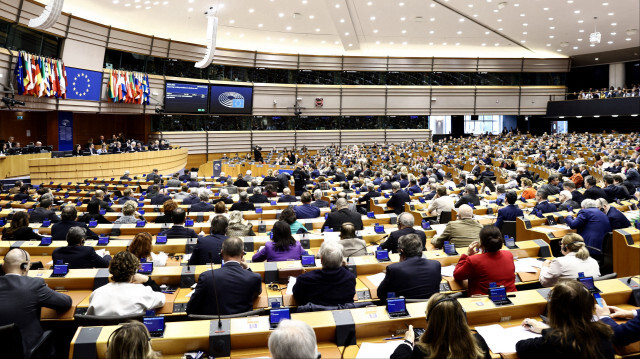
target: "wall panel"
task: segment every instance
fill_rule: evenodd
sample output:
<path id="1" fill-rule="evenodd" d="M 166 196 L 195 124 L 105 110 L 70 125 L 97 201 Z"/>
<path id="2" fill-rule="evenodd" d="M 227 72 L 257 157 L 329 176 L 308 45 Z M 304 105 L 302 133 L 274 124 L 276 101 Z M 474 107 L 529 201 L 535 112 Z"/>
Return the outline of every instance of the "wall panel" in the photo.
<path id="1" fill-rule="evenodd" d="M 343 96 L 342 103 L 342 115 L 385 115 L 385 102 L 386 86 L 343 86 L 342 89 Z"/>
<path id="2" fill-rule="evenodd" d="M 316 116 L 335 116 L 340 114 L 341 91 L 340 86 L 301 85 L 298 85 L 298 97 L 302 99 L 299 103 L 302 108 L 303 115 Z M 316 107 L 316 98 L 323 98 L 323 107 Z"/>
<path id="3" fill-rule="evenodd" d="M 375 142 L 379 143 L 383 143 L 385 138 L 385 130 L 341 130 L 341 146 L 351 146 L 356 145 L 369 144 Z"/>
<path id="4" fill-rule="evenodd" d="M 338 71 L 342 70 L 342 56 L 336 56 L 333 57 L 329 56 L 321 56 L 303 55 L 299 55 L 299 69 L 313 70 L 334 71 Z"/>
<path id="5" fill-rule="evenodd" d="M 339 143 L 340 135 L 341 131 L 337 130 L 329 130 L 325 131 L 296 131 L 297 139 L 297 143 L 298 147 L 306 146 L 310 150 L 315 150 L 320 149 L 326 146 L 329 146 L 335 143 Z"/>
<path id="6" fill-rule="evenodd" d="M 287 148 L 293 148 L 296 144 L 296 131 L 252 131 L 253 144 L 261 146 L 263 148 L 263 152 L 271 150 L 274 146 L 278 149 Z M 247 142 L 243 150 L 248 152 L 251 148 L 250 142 Z"/>
<path id="7" fill-rule="evenodd" d="M 256 83 L 254 86 L 253 111 L 253 115 L 264 115 L 268 116 L 273 115 L 293 115 L 293 110 L 292 108 L 296 99 L 295 93 L 296 93 L 295 85 L 266 84 Z"/>
<path id="8" fill-rule="evenodd" d="M 460 87 L 434 86 L 432 90 L 431 107 L 431 114 L 436 115 L 459 115 L 472 113 L 474 108 L 474 95 L 475 91 L 474 87 Z"/>
<path id="9" fill-rule="evenodd" d="M 430 93 L 432 89 L 428 86 L 387 86 L 387 115 L 428 115 L 429 111 Z"/>
<path id="10" fill-rule="evenodd" d="M 475 106 L 476 107 L 475 114 L 482 115 L 498 115 L 513 114 L 513 110 L 518 108 L 519 92 L 519 87 L 477 87 L 477 94 Z"/>
<path id="11" fill-rule="evenodd" d="M 388 71 L 418 72 L 427 72 L 432 71 L 432 66 L 433 58 L 396 58 L 390 57 L 389 60 Z"/>
<path id="12" fill-rule="evenodd" d="M 386 142 L 391 143 L 399 143 L 407 141 L 413 140 L 417 142 L 421 142 L 426 141 L 431 139 L 431 130 L 425 129 L 420 130 L 386 130 Z"/>

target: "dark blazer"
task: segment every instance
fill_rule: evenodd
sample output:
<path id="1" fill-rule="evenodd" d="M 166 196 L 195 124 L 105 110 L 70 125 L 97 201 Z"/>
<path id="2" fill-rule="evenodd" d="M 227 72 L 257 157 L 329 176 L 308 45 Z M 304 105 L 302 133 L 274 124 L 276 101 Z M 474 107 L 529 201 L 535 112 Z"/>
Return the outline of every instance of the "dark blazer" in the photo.
<path id="1" fill-rule="evenodd" d="M 619 346 L 624 346 L 635 342 L 640 340 L 640 311 L 636 309 L 636 316 L 632 319 L 623 324 L 617 324 L 614 320 L 609 317 L 605 317 L 601 319 L 602 322 L 612 327 L 614 331 L 613 343 Z"/>
<path id="2" fill-rule="evenodd" d="M 122 197 L 118 199 L 118 204 L 123 204 L 127 201 L 132 200 L 137 202 L 138 201 L 134 198 L 130 197 Z"/>
<path id="3" fill-rule="evenodd" d="M 547 201 L 544 201 L 539 203 L 533 208 L 540 210 L 543 214 L 546 213 L 550 213 L 558 211 L 556 205 Z"/>
<path id="4" fill-rule="evenodd" d="M 174 224 L 172 228 L 166 230 L 159 233 L 159 235 L 165 235 L 169 238 L 198 238 L 198 237 L 194 230 L 190 228 L 186 228 L 181 225 L 176 225 Z"/>
<path id="5" fill-rule="evenodd" d="M 289 195 L 283 195 L 278 199 L 278 203 L 289 202 L 297 202 L 297 198 L 295 196 Z"/>
<path id="6" fill-rule="evenodd" d="M 381 193 L 376 191 L 370 191 L 366 193 L 361 197 L 358 200 L 359 203 L 363 202 L 367 202 L 368 203 L 370 198 L 376 198 L 381 196 Z"/>
<path id="7" fill-rule="evenodd" d="M 8 227 L 7 225 L 2 232 L 2 240 L 24 241 L 35 240 L 41 240 L 43 237 L 35 233 L 31 227 L 23 227 L 19 228 L 10 235 L 6 235 Z"/>
<path id="8" fill-rule="evenodd" d="M 251 211 L 255 210 L 255 207 L 253 203 L 249 202 L 239 202 L 235 203 L 231 206 L 230 211 L 236 211 L 234 210 L 241 211 Z"/>
<path id="9" fill-rule="evenodd" d="M 387 206 L 393 208 L 394 214 L 400 214 L 404 212 L 404 204 L 411 201 L 409 194 L 404 191 L 400 190 L 393 194 L 387 203 Z"/>
<path id="10" fill-rule="evenodd" d="M 381 300 L 385 301 L 389 292 L 395 292 L 397 296 L 403 296 L 408 299 L 427 299 L 439 291 L 439 287 L 441 280 L 441 266 L 440 262 L 419 257 L 410 257 L 403 261 L 387 266 L 385 277 L 377 289 L 378 296 Z"/>
<path id="11" fill-rule="evenodd" d="M 617 199 L 621 199 L 621 200 L 629 198 L 629 194 L 627 189 L 626 188 L 626 187 L 614 185 L 609 185 L 603 189 L 607 196 L 607 201 L 610 203 L 616 202 Z"/>
<path id="12" fill-rule="evenodd" d="M 232 198 L 228 197 L 221 197 L 221 198 L 216 200 L 212 200 L 211 203 L 215 205 L 216 204 L 219 202 L 222 202 L 226 204 L 232 204 L 234 203 Z"/>
<path id="13" fill-rule="evenodd" d="M 222 244 L 228 237 L 220 234 L 214 234 L 209 236 L 198 238 L 197 243 L 188 262 L 189 265 L 202 265 L 212 263 L 209 256 L 210 254 L 214 264 L 221 264 L 222 259 L 220 255 Z"/>
<path id="14" fill-rule="evenodd" d="M 479 197 L 475 194 L 471 194 L 467 193 L 461 197 L 460 198 L 455 204 L 454 207 L 457 208 L 464 204 L 468 204 L 470 202 L 475 206 L 479 206 L 480 202 Z"/>
<path id="15" fill-rule="evenodd" d="M 580 210 L 575 218 L 571 216 L 567 216 L 565 220 L 567 225 L 572 229 L 576 229 L 578 234 L 582 236 L 587 246 L 594 247 L 601 251 L 603 239 L 605 234 L 612 231 L 609 219 L 606 215 L 597 208 L 586 208 Z M 600 253 L 595 252 L 590 249 L 591 255 Z"/>
<path id="16" fill-rule="evenodd" d="M 342 209 L 328 214 L 328 217 L 323 225 L 322 230 L 323 232 L 325 227 L 331 228 L 335 231 L 339 231 L 343 223 L 350 222 L 354 224 L 356 230 L 363 230 L 363 223 L 360 214 L 356 212 L 352 211 L 347 208 Z"/>
<path id="17" fill-rule="evenodd" d="M 58 240 L 66 241 L 66 237 L 67 233 L 71 227 L 75 227 L 76 226 L 81 227 L 86 229 L 87 239 L 98 239 L 98 235 L 92 231 L 88 228 L 87 224 L 81 222 L 71 221 L 66 221 L 64 220 L 55 224 L 51 228 L 51 235 L 53 241 Z"/>
<path id="18" fill-rule="evenodd" d="M 269 201 L 269 199 L 265 196 L 261 194 L 255 194 L 249 197 L 249 201 L 252 203 L 268 203 Z"/>
<path id="19" fill-rule="evenodd" d="M 315 207 L 322 208 L 330 207 L 329 206 L 329 202 L 322 200 L 317 200 L 311 203 L 311 205 Z"/>
<path id="20" fill-rule="evenodd" d="M 411 228 L 405 228 L 391 232 L 388 239 L 382 244 L 379 246 L 394 253 L 398 253 L 398 241 L 401 236 L 408 234 L 415 234 L 419 236 L 422 242 L 423 251 L 426 244 L 426 236 L 424 232 L 420 230 L 416 230 L 410 227 Z"/>
<path id="21" fill-rule="evenodd" d="M 501 228 L 503 221 L 515 221 L 517 217 L 524 216 L 523 212 L 518 206 L 514 205 L 508 205 L 503 208 L 499 209 L 498 212 L 497 219 L 495 225 L 496 227 Z"/>
<path id="22" fill-rule="evenodd" d="M 150 203 L 152 205 L 161 205 L 165 202 L 173 198 L 170 197 L 170 196 L 157 193 L 154 197 L 151 198 Z"/>
<path id="23" fill-rule="evenodd" d="M 572 196 L 572 200 L 578 203 L 579 204 L 581 204 L 584 199 L 584 195 L 577 190 L 573 190 L 575 191 L 571 191 Z"/>
<path id="24" fill-rule="evenodd" d="M 253 302 L 258 295 L 262 292 L 262 283 L 261 276 L 248 270 L 243 269 L 239 263 L 233 262 L 229 262 L 220 268 L 213 271 L 208 270 L 201 274 L 198 279 L 198 283 L 187 305 L 187 314 L 194 314 L 213 315 L 217 314 L 216 303 L 216 297 L 213 286 L 216 286 L 218 304 L 220 308 L 220 314 L 225 315 L 236 314 L 253 310 Z"/>
<path id="25" fill-rule="evenodd" d="M 193 194 L 189 195 L 191 196 L 185 198 L 182 200 L 182 204 L 194 204 L 200 202 L 200 201 L 199 197 Z"/>
<path id="26" fill-rule="evenodd" d="M 45 219 L 49 219 L 52 223 L 56 223 L 61 221 L 60 217 L 55 214 L 55 211 L 45 209 L 41 207 L 36 207 L 29 215 L 29 223 L 41 223 Z"/>
<path id="27" fill-rule="evenodd" d="M 92 247 L 86 246 L 67 246 L 56 248 L 53 252 L 52 259 L 55 264 L 57 260 L 62 260 L 63 263 L 68 263 L 70 269 L 83 268 L 108 268 L 111 257 L 107 255 L 103 258 L 98 255 Z"/>
<path id="28" fill-rule="evenodd" d="M 551 335 L 552 331 L 549 329 L 544 329 L 541 337 L 530 339 L 522 340 L 516 343 L 516 351 L 520 359 L 536 358 L 555 359 L 580 358 L 580 353 L 576 352 L 571 343 L 561 344 L 558 338 Z M 601 358 L 604 359 L 614 358 L 614 350 L 611 341 L 603 338 L 600 341 Z M 590 340 L 597 340 L 597 338 L 593 338 Z"/>
<path id="29" fill-rule="evenodd" d="M 25 354 L 36 345 L 43 333 L 40 323 L 41 308 L 46 307 L 61 312 L 68 310 L 72 304 L 71 298 L 67 295 L 54 291 L 47 286 L 42 278 L 12 275 L 6 275 L 0 277 L 0 318 L 0 325 L 7 325 L 15 323 L 20 330 Z"/>
<path id="30" fill-rule="evenodd" d="M 319 217 L 321 212 L 319 208 L 311 205 L 312 204 L 305 204 L 298 206 L 294 207 L 295 214 L 297 219 L 302 219 L 315 218 Z"/>
<path id="31" fill-rule="evenodd" d="M 627 217 L 615 207 L 610 207 L 608 212 L 606 214 L 609 219 L 612 229 L 613 230 L 631 227 L 631 224 Z"/>
<path id="32" fill-rule="evenodd" d="M 328 306 L 335 306 L 348 303 L 353 303 L 355 294 L 356 276 L 343 266 L 336 269 L 326 269 L 309 271 L 299 276 L 293 288 L 293 294 L 297 304 L 302 305 L 309 303 Z"/>
<path id="33" fill-rule="evenodd" d="M 91 219 L 95 219 L 96 220 L 98 224 L 110 224 L 111 222 L 107 220 L 104 216 L 99 214 L 94 214 L 86 213 L 84 214 L 78 218 L 78 222 L 89 223 Z"/>
<path id="34" fill-rule="evenodd" d="M 585 198 L 592 199 L 596 199 L 603 198 L 607 199 L 608 197 L 604 190 L 597 186 L 595 186 L 585 190 L 583 196 Z"/>
<path id="35" fill-rule="evenodd" d="M 233 184 L 234 186 L 241 187 L 249 187 L 249 183 L 243 179 L 237 179 Z"/>
<path id="36" fill-rule="evenodd" d="M 575 210 L 580 208 L 580 206 L 577 202 L 572 200 L 569 200 L 557 206 L 557 208 L 558 211 L 563 211 L 568 210 L 568 207 L 570 207 Z"/>
<path id="37" fill-rule="evenodd" d="M 164 214 L 162 215 L 157 217 L 154 223 L 173 223 L 172 215 Z"/>
<path id="38" fill-rule="evenodd" d="M 207 202 L 201 202 L 203 201 L 195 203 L 190 205 L 189 212 L 210 212 L 214 211 L 214 206 L 211 204 Z"/>

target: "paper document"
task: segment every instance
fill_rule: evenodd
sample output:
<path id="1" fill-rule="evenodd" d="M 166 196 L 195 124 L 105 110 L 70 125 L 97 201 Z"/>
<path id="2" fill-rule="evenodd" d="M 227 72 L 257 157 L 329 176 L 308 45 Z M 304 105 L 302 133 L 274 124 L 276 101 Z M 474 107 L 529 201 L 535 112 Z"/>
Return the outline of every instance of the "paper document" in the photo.
<path id="1" fill-rule="evenodd" d="M 401 340 L 394 341 L 390 341 L 383 343 L 362 343 L 357 354 L 356 359 L 368 359 L 389 358 L 393 353 L 398 346 L 404 342 Z"/>
<path id="2" fill-rule="evenodd" d="M 379 287 L 380 283 L 382 282 L 386 275 L 386 273 L 380 273 L 373 275 L 365 277 L 369 280 L 369 281 L 377 287 Z"/>
<path id="3" fill-rule="evenodd" d="M 191 258 L 192 254 L 184 254 L 183 256 L 183 260 L 187 261 Z"/>
<path id="4" fill-rule="evenodd" d="M 293 288 L 295 285 L 297 278 L 295 277 L 289 277 L 289 280 L 287 285 L 286 294 L 291 295 L 293 295 Z"/>
<path id="5" fill-rule="evenodd" d="M 431 225 L 431 228 L 436 231 L 436 236 L 440 236 L 444 231 L 446 227 L 446 224 L 434 224 L 436 225 Z"/>
<path id="6" fill-rule="evenodd" d="M 544 263 L 536 258 L 521 258 L 516 260 L 516 262 L 520 263 L 523 265 L 525 265 L 537 268 L 542 268 L 542 264 Z"/>
<path id="7" fill-rule="evenodd" d="M 475 329 L 485 340 L 489 348 L 492 352 L 497 354 L 502 353 L 512 353 L 516 352 L 516 343 L 521 340 L 539 337 L 542 335 L 530 332 L 519 326 L 508 328 L 504 328 L 497 324 L 493 325 L 485 326 L 476 326 Z"/>
<path id="8" fill-rule="evenodd" d="M 99 257 L 104 257 L 106 253 L 106 250 L 104 249 L 100 249 L 95 251 L 97 255 L 101 256 Z"/>
<path id="9" fill-rule="evenodd" d="M 442 276 L 453 277 L 454 270 L 456 266 L 457 265 L 451 265 L 449 266 L 441 267 L 441 274 Z"/>
<path id="10" fill-rule="evenodd" d="M 340 239 L 340 232 L 324 232 L 324 241 L 329 242 L 338 242 Z"/>
<path id="11" fill-rule="evenodd" d="M 196 290 L 192 290 L 192 291 L 185 295 L 185 297 L 190 298 L 193 294 L 195 291 Z"/>

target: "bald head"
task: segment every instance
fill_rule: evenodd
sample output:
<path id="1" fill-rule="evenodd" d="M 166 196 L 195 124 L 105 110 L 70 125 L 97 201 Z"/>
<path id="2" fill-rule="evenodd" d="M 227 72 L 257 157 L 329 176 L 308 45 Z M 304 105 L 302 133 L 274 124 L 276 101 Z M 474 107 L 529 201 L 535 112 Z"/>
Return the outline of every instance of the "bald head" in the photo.
<path id="1" fill-rule="evenodd" d="M 18 274 L 22 275 L 26 274 L 20 267 L 21 264 L 30 261 L 30 256 L 26 251 L 16 248 L 9 251 L 6 255 L 4 260 L 3 269 L 6 274 Z"/>
<path id="2" fill-rule="evenodd" d="M 461 205 L 458 209 L 458 213 L 457 215 L 458 219 L 465 219 L 472 218 L 473 216 L 473 210 L 469 205 L 463 204 L 465 205 Z"/>
<path id="3" fill-rule="evenodd" d="M 348 207 L 348 203 L 346 199 L 342 198 L 341 198 L 336 201 L 336 206 L 338 210 L 340 210 Z"/>

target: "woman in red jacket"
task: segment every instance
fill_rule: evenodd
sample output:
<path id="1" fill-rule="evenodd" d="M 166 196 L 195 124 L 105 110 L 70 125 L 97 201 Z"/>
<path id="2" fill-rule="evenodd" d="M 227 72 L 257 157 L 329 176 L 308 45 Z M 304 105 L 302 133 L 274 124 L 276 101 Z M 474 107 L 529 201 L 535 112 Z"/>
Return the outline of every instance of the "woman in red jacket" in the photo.
<path id="1" fill-rule="evenodd" d="M 458 263 L 454 271 L 454 278 L 458 281 L 468 279 L 468 295 L 487 295 L 490 283 L 494 282 L 499 286 L 504 286 L 508 292 L 516 291 L 515 282 L 515 268 L 513 256 L 509 250 L 501 250 L 503 243 L 501 232 L 496 226 L 489 225 L 482 228 L 479 234 L 480 242 L 475 241 L 469 245 L 468 254 L 462 254 Z"/>

